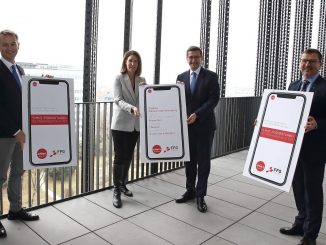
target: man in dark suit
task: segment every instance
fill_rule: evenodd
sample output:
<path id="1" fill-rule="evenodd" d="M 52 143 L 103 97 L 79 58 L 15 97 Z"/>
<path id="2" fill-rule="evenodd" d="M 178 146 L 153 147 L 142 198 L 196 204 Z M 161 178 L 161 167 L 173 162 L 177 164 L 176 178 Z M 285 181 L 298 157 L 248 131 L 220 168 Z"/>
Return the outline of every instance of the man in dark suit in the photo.
<path id="1" fill-rule="evenodd" d="M 216 127 L 214 109 L 218 103 L 219 99 L 219 87 L 217 74 L 202 67 L 201 68 L 202 58 L 202 52 L 200 48 L 195 46 L 188 47 L 186 54 L 186 59 L 191 69 L 177 76 L 177 81 L 185 84 L 186 103 L 190 153 L 190 162 L 186 162 L 185 170 L 186 172 L 186 191 L 181 198 L 176 199 L 176 203 L 184 203 L 197 197 L 197 209 L 201 212 L 207 212 L 207 206 L 204 199 L 207 192 L 207 183 L 211 165 L 210 161 L 211 153 L 211 148 Z M 198 179 L 196 185 L 197 167 L 198 165 Z"/>
<path id="2" fill-rule="evenodd" d="M 310 113 L 305 128 L 305 133 L 294 177 L 292 185 L 296 204 L 298 210 L 298 214 L 295 218 L 294 224 L 289 228 L 281 228 L 280 233 L 288 235 L 299 235 L 304 237 L 299 244 L 302 245 L 314 245 L 320 229 L 322 221 L 323 205 L 323 182 L 326 158 L 326 80 L 320 76 L 319 71 L 322 66 L 322 55 L 317 49 L 307 49 L 302 53 L 300 63 L 300 68 L 302 75 L 302 79 L 294 82 L 289 85 L 289 90 L 300 91 L 307 91 L 314 92 Z"/>
<path id="3" fill-rule="evenodd" d="M 10 165 L 10 170 L 8 182 L 8 197 L 10 204 L 8 216 L 8 219 L 13 220 L 18 219 L 28 221 L 40 219 L 38 216 L 27 212 L 22 207 L 21 194 L 22 186 L 23 166 L 22 151 L 25 140 L 25 135 L 22 129 L 22 104 L 21 81 L 21 77 L 24 73 L 23 69 L 15 63 L 15 58 L 18 52 L 19 46 L 18 38 L 17 34 L 9 30 L 0 31 L 0 50 L 1 54 L 0 65 L 0 113 L 1 117 L 0 124 L 0 187 L 2 192 L 2 187 L 7 178 L 7 172 Z M 6 231 L 0 222 L 0 237 L 6 237 Z"/>

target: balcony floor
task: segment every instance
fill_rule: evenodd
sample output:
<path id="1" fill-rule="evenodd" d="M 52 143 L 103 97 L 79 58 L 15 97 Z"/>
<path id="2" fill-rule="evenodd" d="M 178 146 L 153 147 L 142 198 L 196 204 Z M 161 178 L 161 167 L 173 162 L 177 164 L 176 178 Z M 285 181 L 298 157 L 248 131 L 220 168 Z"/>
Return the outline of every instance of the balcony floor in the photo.
<path id="1" fill-rule="evenodd" d="M 282 235 L 278 231 L 280 227 L 291 225 L 296 212 L 293 195 L 279 191 L 273 188 L 241 176 L 247 152 L 243 151 L 213 160 L 207 198 L 208 212 L 204 214 L 198 212 L 194 201 L 186 204 L 176 204 L 173 200 L 184 193 L 185 176 L 184 169 L 178 170 L 136 182 L 128 186 L 135 193 L 133 198 L 123 197 L 123 206 L 120 210 L 112 207 L 112 190 L 107 190 L 35 210 L 41 216 L 39 221 L 32 222 L 10 221 L 6 219 L 1 220 L 7 230 L 8 237 L 0 240 L 0 245 L 18 245 L 63 244 L 68 245 L 143 244 L 183 244 L 228 245 L 232 244 L 251 245 L 274 244 L 280 245 L 297 244 L 301 237 L 290 237 Z M 317 245 L 326 244 L 326 215 L 324 215 L 322 229 L 317 241 Z"/>

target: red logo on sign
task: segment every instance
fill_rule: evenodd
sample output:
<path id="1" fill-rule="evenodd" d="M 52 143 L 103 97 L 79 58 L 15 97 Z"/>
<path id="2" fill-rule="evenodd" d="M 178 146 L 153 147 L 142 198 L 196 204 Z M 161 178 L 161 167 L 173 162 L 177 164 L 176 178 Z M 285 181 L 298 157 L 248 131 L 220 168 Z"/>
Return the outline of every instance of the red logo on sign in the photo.
<path id="1" fill-rule="evenodd" d="M 37 153 L 37 157 L 41 159 L 42 159 L 46 158 L 47 154 L 47 153 L 46 149 L 42 148 L 38 150 Z"/>
<path id="2" fill-rule="evenodd" d="M 152 92 L 152 89 L 149 89 L 147 90 L 149 94 L 150 93 Z"/>
<path id="3" fill-rule="evenodd" d="M 271 98 L 271 100 L 274 100 L 276 98 L 275 95 L 272 95 Z"/>
<path id="4" fill-rule="evenodd" d="M 33 81 L 35 82 L 32 83 L 34 87 L 37 86 L 37 82 Z"/>
<path id="5" fill-rule="evenodd" d="M 265 163 L 262 161 L 258 161 L 256 165 L 256 167 L 257 171 L 261 172 L 262 171 L 265 169 Z"/>
<path id="6" fill-rule="evenodd" d="M 154 154 L 157 154 L 161 153 L 161 149 L 162 150 L 160 145 L 154 145 L 152 148 L 152 150 Z"/>

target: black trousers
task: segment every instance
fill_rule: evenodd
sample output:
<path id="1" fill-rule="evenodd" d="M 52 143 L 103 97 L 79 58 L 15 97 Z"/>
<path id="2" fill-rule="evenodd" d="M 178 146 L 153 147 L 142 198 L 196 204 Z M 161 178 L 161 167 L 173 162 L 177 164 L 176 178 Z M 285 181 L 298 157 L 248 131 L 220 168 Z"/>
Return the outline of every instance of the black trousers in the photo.
<path id="1" fill-rule="evenodd" d="M 113 171 L 113 182 L 115 187 L 122 185 L 124 185 L 127 178 L 130 165 L 134 151 L 135 146 L 139 137 L 139 131 L 128 132 L 116 130 L 111 130 L 113 139 L 114 147 L 114 154 Z"/>
<path id="2" fill-rule="evenodd" d="M 304 235 L 312 239 L 316 239 L 318 235 L 321 225 L 322 221 L 323 205 L 323 184 L 325 165 L 325 161 L 313 161 L 307 157 L 300 156 L 298 162 L 294 176 L 293 183 L 292 183 L 295 201 L 298 210 L 298 214 L 295 218 L 295 224 L 302 226 L 304 231 Z"/>
<path id="3" fill-rule="evenodd" d="M 196 197 L 202 197 L 206 196 L 207 192 L 207 186 L 211 165 L 211 149 L 214 136 L 214 130 L 199 130 L 198 125 L 193 125 L 188 128 L 190 155 L 190 162 L 186 162 L 185 168 L 186 176 L 186 186 L 187 190 L 191 191 L 196 190 Z M 196 180 L 196 177 L 198 177 L 197 184 L 195 184 Z"/>

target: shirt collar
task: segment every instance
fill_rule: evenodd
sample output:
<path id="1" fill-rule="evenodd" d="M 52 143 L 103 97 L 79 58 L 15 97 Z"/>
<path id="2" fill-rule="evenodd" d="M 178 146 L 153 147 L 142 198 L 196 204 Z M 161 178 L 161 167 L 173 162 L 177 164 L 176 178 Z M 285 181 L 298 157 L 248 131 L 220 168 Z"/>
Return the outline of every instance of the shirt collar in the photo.
<path id="1" fill-rule="evenodd" d="M 190 69 L 189 73 L 190 71 L 190 77 L 192 73 L 193 72 L 195 72 L 197 76 L 197 78 L 200 71 L 201 67 L 200 65 L 195 71 L 190 70 L 192 69 Z"/>
<path id="2" fill-rule="evenodd" d="M 5 64 L 10 71 L 11 71 L 12 64 L 13 66 L 14 64 L 8 61 L 2 57 L 1 56 L 1 61 Z"/>
<path id="3" fill-rule="evenodd" d="M 301 79 L 304 80 L 308 80 L 311 84 L 314 83 L 316 79 L 317 79 L 320 74 L 317 72 L 317 73 L 305 79 Z"/>

